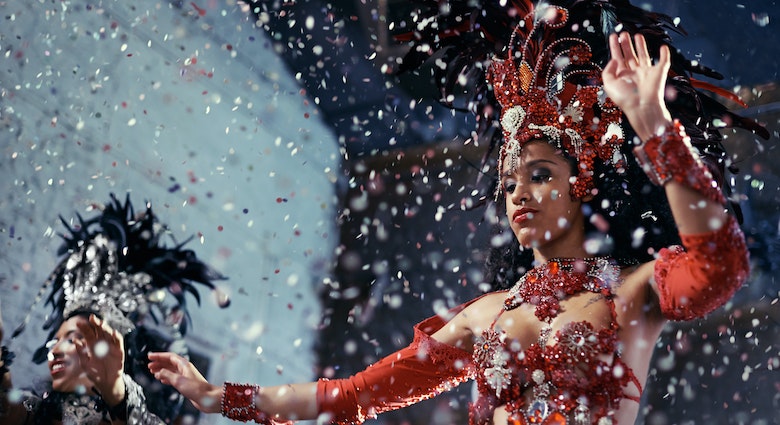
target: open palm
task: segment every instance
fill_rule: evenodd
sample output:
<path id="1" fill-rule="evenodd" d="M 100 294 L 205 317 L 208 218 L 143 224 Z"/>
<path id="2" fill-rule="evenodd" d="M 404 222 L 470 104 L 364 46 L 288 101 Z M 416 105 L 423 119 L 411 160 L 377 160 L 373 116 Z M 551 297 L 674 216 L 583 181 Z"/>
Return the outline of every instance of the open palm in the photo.
<path id="1" fill-rule="evenodd" d="M 671 119 L 664 102 L 664 95 L 666 78 L 670 65 L 670 55 L 668 46 L 662 45 L 657 63 L 653 64 L 644 37 L 639 34 L 635 35 L 633 44 L 630 36 L 626 33 L 611 35 L 609 41 L 611 58 L 602 73 L 602 77 L 605 91 L 610 98 L 625 114 L 637 134 L 643 139 L 652 136 L 660 124 Z"/>
<path id="2" fill-rule="evenodd" d="M 220 405 L 222 388 L 209 384 L 193 364 L 186 359 L 174 353 L 149 353 L 149 369 L 159 381 L 167 385 L 171 385 L 185 397 L 190 400 L 197 409 L 205 413 L 218 413 L 222 410 Z"/>
<path id="3" fill-rule="evenodd" d="M 106 401 L 110 404 L 121 401 L 124 395 L 124 383 L 122 379 L 125 357 L 123 336 L 104 321 L 91 314 L 88 322 L 79 322 L 78 327 L 84 337 L 83 341 L 79 340 L 73 342 L 77 345 L 81 364 L 88 377 L 96 387 Z"/>

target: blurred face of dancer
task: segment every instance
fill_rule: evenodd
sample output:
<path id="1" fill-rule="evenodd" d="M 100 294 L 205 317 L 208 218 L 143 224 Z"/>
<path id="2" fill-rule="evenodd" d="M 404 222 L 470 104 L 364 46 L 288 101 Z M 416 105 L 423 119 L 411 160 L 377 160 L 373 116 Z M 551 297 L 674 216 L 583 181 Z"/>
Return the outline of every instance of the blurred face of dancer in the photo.
<path id="1" fill-rule="evenodd" d="M 517 155 L 516 165 L 509 161 L 503 161 L 501 185 L 506 207 L 506 213 L 512 230 L 521 246 L 546 252 L 548 256 L 561 256 L 575 248 L 574 255 L 578 255 L 584 238 L 584 216 L 581 209 L 582 199 L 572 199 L 570 192 L 572 173 L 572 163 L 554 147 L 544 140 L 534 140 L 525 144 Z"/>
<path id="2" fill-rule="evenodd" d="M 80 361 L 75 341 L 84 341 L 84 336 L 78 328 L 79 323 L 88 323 L 88 319 L 83 316 L 75 316 L 63 322 L 54 337 L 47 345 L 49 350 L 48 359 L 48 364 L 54 390 L 68 393 L 72 392 L 85 393 L 93 386 L 92 382 L 88 379 Z"/>

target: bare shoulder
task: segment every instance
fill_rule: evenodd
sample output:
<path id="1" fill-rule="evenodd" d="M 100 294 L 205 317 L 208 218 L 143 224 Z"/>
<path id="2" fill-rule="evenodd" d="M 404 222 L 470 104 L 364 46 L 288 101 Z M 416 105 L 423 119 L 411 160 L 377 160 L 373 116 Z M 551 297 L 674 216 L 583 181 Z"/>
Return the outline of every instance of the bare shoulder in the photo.
<path id="1" fill-rule="evenodd" d="M 620 283 L 615 290 L 616 298 L 616 304 L 619 306 L 618 311 L 622 319 L 621 322 L 634 322 L 640 319 L 645 319 L 643 321 L 652 321 L 661 320 L 655 289 L 652 283 L 655 263 L 655 260 L 636 266 L 624 269 L 621 273 Z"/>
<path id="2" fill-rule="evenodd" d="M 451 345 L 463 347 L 470 347 L 473 342 L 474 336 L 479 334 L 488 327 L 497 316 L 503 307 L 503 303 L 506 296 L 506 291 L 499 291 L 486 294 L 475 300 L 458 313 L 443 327 L 433 335 L 434 339 Z"/>
<path id="3" fill-rule="evenodd" d="M 503 303 L 507 296 L 507 291 L 499 291 L 486 294 L 463 310 L 462 314 L 463 318 L 475 332 L 480 332 L 484 329 L 489 326 L 503 308 Z"/>
<path id="4" fill-rule="evenodd" d="M 617 295 L 632 298 L 640 293 L 645 291 L 652 279 L 655 261 L 651 261 L 634 266 L 622 269 L 620 276 L 620 281 L 615 290 Z"/>

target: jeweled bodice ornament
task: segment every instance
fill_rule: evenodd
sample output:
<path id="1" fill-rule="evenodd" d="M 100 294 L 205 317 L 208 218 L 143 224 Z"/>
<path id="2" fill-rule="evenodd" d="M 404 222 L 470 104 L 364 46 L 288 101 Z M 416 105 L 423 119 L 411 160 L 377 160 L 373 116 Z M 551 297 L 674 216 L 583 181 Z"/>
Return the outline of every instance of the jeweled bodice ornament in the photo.
<path id="1" fill-rule="evenodd" d="M 584 291 L 610 293 L 612 287 L 619 277 L 620 270 L 613 260 L 607 257 L 594 257 L 582 259 L 553 259 L 542 265 L 532 269 L 522 276 L 513 288 L 509 292 L 504 304 L 505 310 L 511 310 L 522 304 L 529 303 L 536 306 L 535 313 L 536 317 L 543 321 L 549 322 L 560 313 L 560 301 L 569 296 Z"/>
<path id="2" fill-rule="evenodd" d="M 508 293 L 503 308 L 491 326 L 482 333 L 475 343 L 473 359 L 477 369 L 476 376 L 480 396 L 474 407 L 483 411 L 474 424 L 490 423 L 491 410 L 504 405 L 509 415 L 509 424 L 558 424 L 585 425 L 609 423 L 613 409 L 624 398 L 632 398 L 623 391 L 629 383 L 639 384 L 630 368 L 621 360 L 619 353 L 618 326 L 612 291 L 618 281 L 620 270 L 613 260 L 604 257 L 581 259 L 554 259 L 527 272 Z M 585 291 L 602 294 L 605 301 L 610 307 L 611 321 L 598 330 L 588 321 L 574 321 L 564 324 L 554 331 L 551 322 L 562 311 L 560 303 L 565 298 Z M 536 342 L 526 348 L 497 325 L 500 315 L 525 303 L 535 305 L 535 316 L 545 323 Z"/>

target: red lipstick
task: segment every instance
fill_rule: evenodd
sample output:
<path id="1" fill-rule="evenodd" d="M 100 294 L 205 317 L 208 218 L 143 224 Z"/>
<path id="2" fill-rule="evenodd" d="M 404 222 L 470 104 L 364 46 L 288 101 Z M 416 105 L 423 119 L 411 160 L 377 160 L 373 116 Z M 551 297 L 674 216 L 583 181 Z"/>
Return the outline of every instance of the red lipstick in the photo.
<path id="1" fill-rule="evenodd" d="M 515 211 L 512 216 L 512 221 L 515 223 L 522 223 L 529 219 L 533 217 L 533 216 L 537 211 L 531 208 L 524 207 Z"/>

